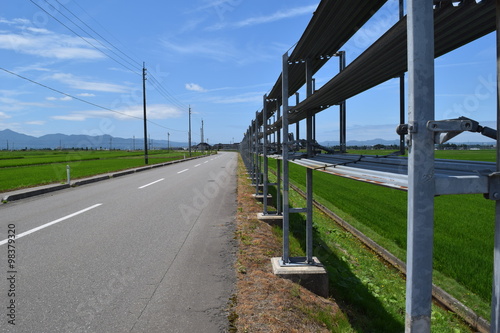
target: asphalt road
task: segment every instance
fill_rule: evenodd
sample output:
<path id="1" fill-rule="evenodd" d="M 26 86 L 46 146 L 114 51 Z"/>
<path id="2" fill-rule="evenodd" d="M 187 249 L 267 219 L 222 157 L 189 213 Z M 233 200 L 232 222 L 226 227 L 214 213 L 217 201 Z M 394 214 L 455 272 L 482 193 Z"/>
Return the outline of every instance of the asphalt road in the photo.
<path id="1" fill-rule="evenodd" d="M 236 153 L 219 153 L 218 155 L 185 162 L 62 191 L 0 206 L 0 332 L 222 332 L 228 329 L 225 311 L 234 286 L 234 217 L 236 209 Z"/>

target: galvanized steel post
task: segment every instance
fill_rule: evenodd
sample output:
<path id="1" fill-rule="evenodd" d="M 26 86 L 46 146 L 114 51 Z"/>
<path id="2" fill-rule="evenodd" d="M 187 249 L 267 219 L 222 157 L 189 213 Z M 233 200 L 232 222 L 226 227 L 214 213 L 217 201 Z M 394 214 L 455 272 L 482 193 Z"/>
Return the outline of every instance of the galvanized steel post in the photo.
<path id="1" fill-rule="evenodd" d="M 300 121 L 297 121 L 296 124 L 296 128 L 295 139 L 297 143 L 297 145 L 300 139 Z M 296 105 L 298 105 L 300 101 L 300 97 L 298 92 L 295 93 L 296 99 Z"/>
<path id="2" fill-rule="evenodd" d="M 267 149 L 268 145 L 267 122 L 267 93 L 263 97 L 263 108 L 262 112 L 263 126 L 263 180 L 263 214 L 266 215 L 268 214 L 268 201 L 267 197 L 268 193 L 268 164 Z"/>
<path id="3" fill-rule="evenodd" d="M 340 102 L 339 106 L 340 122 L 340 151 L 343 153 L 347 152 L 346 151 L 346 102 L 345 100 L 341 102 Z M 346 63 L 345 58 L 345 51 L 340 51 L 338 52 L 339 60 L 339 72 L 342 72 L 345 68 Z"/>
<path id="4" fill-rule="evenodd" d="M 433 0 L 408 0 L 408 70 L 409 92 L 408 108 L 409 130 L 408 191 L 407 266 L 406 301 L 406 332 L 418 333 L 423 332 L 430 332 L 432 295 L 432 268 L 435 182 L 434 177 L 434 134 L 426 128 L 427 121 L 434 120 L 434 33 Z"/>
<path id="5" fill-rule="evenodd" d="M 255 164 L 255 194 L 257 195 L 259 194 L 260 176 L 260 171 L 259 164 L 260 166 L 259 145 L 259 130 L 258 115 L 258 111 L 256 111 L 255 124 L 254 140 Z"/>
<path id="6" fill-rule="evenodd" d="M 494 246 L 494 261 L 493 284 L 491 314 L 490 332 L 495 333 L 500 333 L 500 200 L 497 200 L 495 204 L 495 223 Z M 496 147 L 497 151 L 496 167 L 496 171 L 500 173 L 500 148 L 499 144 L 500 138 L 500 64 L 500 0 L 496 0 L 496 23 L 497 33 L 496 37 L 497 57 L 497 143 Z"/>
<path id="7" fill-rule="evenodd" d="M 276 202 L 277 200 L 276 206 L 278 215 L 282 214 L 282 206 L 281 185 L 282 163 L 283 162 L 279 159 L 276 160 L 277 172 L 277 197 Z M 278 154 L 281 154 L 281 132 L 279 129 L 276 133 L 276 145 L 278 150 Z M 279 102 L 280 101 L 276 100 L 277 118 L 278 121 L 280 118 L 280 114 L 281 114 Z"/>
<path id="8" fill-rule="evenodd" d="M 282 106 L 283 110 L 282 121 L 283 141 L 282 148 L 283 172 L 283 250 L 282 263 L 285 264 L 289 263 L 289 189 L 289 175 L 288 152 L 288 113 L 289 109 L 288 102 L 289 95 L 288 78 L 288 51 L 283 55 L 282 74 Z"/>
<path id="9" fill-rule="evenodd" d="M 306 217 L 306 257 L 307 263 L 313 263 L 313 188 L 313 170 L 307 167 L 306 172 L 306 206 L 307 210 Z M 311 158 L 314 156 L 313 139 L 313 112 L 308 110 L 306 121 L 307 158 Z M 306 98 L 309 98 L 313 94 L 312 79 L 312 63 L 311 59 L 306 59 L 305 65 L 306 83 Z"/>
<path id="10" fill-rule="evenodd" d="M 400 77 L 400 124 L 405 124 L 405 74 L 403 73 Z M 402 134 L 400 135 L 399 144 L 400 153 L 401 155 L 405 154 L 405 136 L 406 135 Z M 404 18 L 404 2 L 403 0 L 399 0 L 399 18 L 400 20 Z"/>

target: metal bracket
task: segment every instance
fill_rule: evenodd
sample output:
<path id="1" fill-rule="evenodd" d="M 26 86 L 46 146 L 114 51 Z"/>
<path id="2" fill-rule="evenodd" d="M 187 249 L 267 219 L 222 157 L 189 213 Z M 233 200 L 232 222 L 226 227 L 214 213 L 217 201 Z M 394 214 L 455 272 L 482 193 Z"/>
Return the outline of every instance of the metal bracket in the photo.
<path id="1" fill-rule="evenodd" d="M 437 132 L 454 132 L 473 131 L 478 125 L 478 123 L 470 119 L 449 119 L 451 120 L 429 121 L 427 123 L 427 127 L 430 131 Z"/>
<path id="2" fill-rule="evenodd" d="M 496 139 L 496 131 L 487 127 L 480 126 L 478 122 L 474 120 L 464 117 L 459 117 L 458 119 L 454 119 L 437 121 L 430 121 L 426 124 L 429 131 L 435 132 L 435 143 L 441 144 L 446 142 L 456 136 L 465 131 L 476 132 L 491 138 Z"/>
<path id="3" fill-rule="evenodd" d="M 485 193 L 484 195 L 486 199 L 495 200 L 500 200 L 500 172 L 496 172 L 491 174 L 488 176 L 488 193 Z"/>
<path id="4" fill-rule="evenodd" d="M 396 127 L 396 133 L 399 135 L 407 135 L 408 133 L 408 124 L 401 124 Z"/>

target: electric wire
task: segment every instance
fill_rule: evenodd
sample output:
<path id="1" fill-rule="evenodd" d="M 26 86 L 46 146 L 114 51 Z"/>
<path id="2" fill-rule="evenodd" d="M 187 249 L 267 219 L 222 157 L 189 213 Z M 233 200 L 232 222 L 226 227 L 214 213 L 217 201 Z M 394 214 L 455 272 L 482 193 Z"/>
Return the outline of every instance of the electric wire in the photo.
<path id="1" fill-rule="evenodd" d="M 176 106 L 185 111 L 187 111 L 188 107 L 177 99 L 150 73 L 149 74 L 155 82 L 155 83 L 152 82 L 153 87 L 167 100 L 172 103 Z M 43 10 L 57 21 L 62 25 L 79 37 L 92 46 L 97 50 L 116 62 L 135 74 L 141 75 L 127 66 L 118 61 L 101 50 L 93 44 L 70 28 L 65 24 L 53 16 L 37 4 L 30 0 L 33 3 Z M 135 66 L 112 50 L 107 46 L 103 44 L 100 40 L 95 38 L 63 13 L 58 9 L 51 4 L 46 0 L 44 1 L 68 20 L 89 36 L 111 52 L 112 52 L 130 65 Z M 96 34 L 134 62 L 139 63 L 127 55 L 117 48 L 98 33 L 71 11 L 57 0 L 56 0 L 60 5 Z"/>
<path id="2" fill-rule="evenodd" d="M 119 43 L 122 47 L 126 48 L 126 46 L 115 36 L 109 31 L 91 15 L 77 2 L 75 0 L 74 4 L 78 6 L 82 11 L 102 28 L 107 34 L 115 39 L 115 41 Z M 135 60 L 127 55 L 121 51 L 120 52 L 122 53 L 130 59 L 138 64 L 138 66 L 142 66 L 141 62 Z M 127 50 L 131 53 L 134 53 L 130 50 Z M 137 55 L 134 54 L 135 57 L 138 58 Z M 114 46 L 116 48 L 119 50 L 118 48 Z M 109 42 L 108 42 L 108 43 L 112 44 Z"/>
<path id="3" fill-rule="evenodd" d="M 67 25 L 58 19 L 50 13 L 44 8 L 32 0 L 28 0 L 31 2 L 55 20 L 69 30 L 74 34 L 80 38 L 85 42 L 107 57 L 111 59 L 133 73 L 140 75 L 142 74 L 136 72 L 130 68 L 101 50 L 85 38 L 80 35 Z M 66 17 L 65 15 L 61 13 L 62 15 Z"/>
<path id="4" fill-rule="evenodd" d="M 141 64 L 132 58 L 122 51 L 112 43 L 95 30 L 84 21 L 81 19 L 63 4 L 58 0 L 55 1 L 74 17 L 83 24 L 95 34 L 104 41 L 119 52 L 124 56 L 131 60 L 134 64 L 129 61 L 121 56 L 104 44 L 100 40 L 93 38 L 109 50 L 133 67 L 138 65 L 137 69 L 140 70 Z M 93 37 L 89 33 L 80 27 L 79 28 L 83 31 L 91 37 Z M 47 0 L 44 1 L 46 2 L 54 8 Z M 78 25 L 72 21 L 73 24 Z"/>
<path id="5" fill-rule="evenodd" d="M 142 75 L 103 51 L 88 40 L 80 35 L 67 25 L 58 19 L 41 6 L 32 0 L 29 1 L 35 5 L 62 25 L 67 29 L 98 51 L 133 73 L 137 75 Z M 181 102 L 174 96 L 155 78 L 153 74 L 148 73 L 152 79 L 151 83 L 156 90 L 167 100 L 174 105 L 184 111 L 188 111 L 188 106 L 187 106 Z M 11 74 L 19 77 L 46 88 L 80 101 L 112 112 L 135 118 L 142 119 L 142 118 L 125 114 L 118 111 L 103 107 L 47 86 L 7 70 L 2 68 L 1 69 Z M 46 3 L 95 41 L 127 63 L 137 69 L 134 64 L 119 55 L 76 23 L 70 18 L 46 0 L 44 0 Z M 137 64 L 140 64 L 138 62 L 126 54 L 92 28 L 59 1 L 55 1 L 98 36 L 128 58 Z M 179 132 L 187 132 L 166 127 L 149 120 L 146 120 L 149 122 L 163 128 Z M 85 11 L 79 4 L 78 6 Z"/>
<path id="6" fill-rule="evenodd" d="M 127 117 L 133 118 L 141 120 L 145 119 L 142 117 L 135 116 L 111 109 L 86 100 L 64 92 L 46 85 L 26 77 L 6 69 L 0 66 L 0 70 L 17 77 L 37 85 L 55 92 L 71 98 L 90 105 L 95 107 Z M 150 120 L 146 120 L 147 122 L 168 130 L 180 132 L 188 132 L 186 131 L 169 128 Z"/>
<path id="7" fill-rule="evenodd" d="M 187 111 L 189 107 L 183 103 L 181 102 L 170 93 L 151 73 L 148 73 L 151 79 L 150 82 L 152 86 L 156 89 L 159 94 L 163 96 L 166 100 L 178 107 L 183 111 Z"/>
<path id="8" fill-rule="evenodd" d="M 148 73 L 156 83 L 152 85 L 163 97 L 182 109 L 187 110 L 188 108 L 187 106 L 178 100 L 162 85 L 160 81 L 155 78 L 152 73 Z M 134 62 L 140 65 L 140 63 L 130 57 L 110 42 L 81 19 L 69 9 L 65 6 L 58 0 L 55 1 L 77 19 L 98 36 L 120 52 L 121 53 Z M 111 50 L 97 39 L 96 39 L 99 43 L 128 63 L 133 66 L 135 66 L 112 50 Z M 92 38 L 90 34 L 80 27 L 79 28 Z M 78 25 L 72 21 L 68 18 L 73 24 Z M 55 9 L 57 10 L 54 6 L 50 5 Z M 44 0 L 44 1 L 48 3 L 48 1 Z"/>

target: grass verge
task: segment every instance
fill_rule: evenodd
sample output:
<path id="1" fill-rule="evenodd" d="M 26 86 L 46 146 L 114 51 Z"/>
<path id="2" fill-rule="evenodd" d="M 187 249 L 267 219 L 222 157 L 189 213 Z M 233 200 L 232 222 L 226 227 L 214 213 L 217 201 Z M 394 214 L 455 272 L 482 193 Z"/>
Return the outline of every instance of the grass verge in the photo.
<path id="1" fill-rule="evenodd" d="M 238 203 L 236 236 L 238 240 L 238 249 L 236 266 L 237 276 L 237 291 L 232 300 L 233 306 L 229 317 L 232 332 L 334 332 L 345 333 L 354 332 L 348 318 L 333 300 L 320 297 L 292 282 L 273 275 L 270 261 L 271 257 L 281 256 L 280 229 L 256 219 L 256 214 L 262 211 L 261 205 L 252 198 L 252 188 L 246 177 L 246 171 L 240 158 L 238 170 Z"/>
<path id="2" fill-rule="evenodd" d="M 290 281 L 276 277 L 272 272 L 270 257 L 281 256 L 281 228 L 277 226 L 273 227 L 256 219 L 256 212 L 262 212 L 262 205 L 253 198 L 254 189 L 246 178 L 245 170 L 241 162 L 239 167 L 238 190 L 237 237 L 239 245 L 236 267 L 238 278 L 237 287 L 231 319 L 234 332 L 404 332 L 405 302 L 405 280 L 394 268 L 389 267 L 351 235 L 318 210 L 314 211 L 314 253 L 326 266 L 329 276 L 330 297 L 326 299 L 313 294 Z M 434 305 L 432 316 L 433 332 L 470 332 L 469 328 L 454 315 Z M 304 232 L 305 218 L 303 214 L 292 214 L 290 223 L 290 251 L 292 256 L 304 256 Z M 306 204 L 297 193 L 290 191 L 290 204 L 295 207 L 302 207 Z M 276 199 L 276 189 L 271 187 L 271 193 Z"/>

